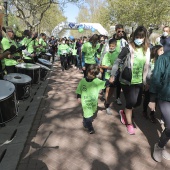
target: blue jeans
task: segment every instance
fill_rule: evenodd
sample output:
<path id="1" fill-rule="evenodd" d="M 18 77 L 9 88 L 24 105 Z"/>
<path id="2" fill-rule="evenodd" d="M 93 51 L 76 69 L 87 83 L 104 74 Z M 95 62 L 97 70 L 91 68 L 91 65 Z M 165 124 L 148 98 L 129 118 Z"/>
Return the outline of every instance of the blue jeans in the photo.
<path id="1" fill-rule="evenodd" d="M 79 55 L 76 56 L 77 60 L 77 67 L 80 68 L 81 68 L 81 57 L 80 59 Z"/>

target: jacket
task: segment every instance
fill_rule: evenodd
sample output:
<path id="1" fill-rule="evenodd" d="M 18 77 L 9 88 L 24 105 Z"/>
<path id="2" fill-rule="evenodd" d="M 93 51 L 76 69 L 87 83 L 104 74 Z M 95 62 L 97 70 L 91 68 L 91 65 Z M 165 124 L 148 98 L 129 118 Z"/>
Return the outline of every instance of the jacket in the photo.
<path id="1" fill-rule="evenodd" d="M 166 53 L 165 53 L 159 57 L 155 63 L 155 67 L 154 68 L 149 91 L 150 89 L 151 96 L 150 100 L 151 102 L 155 102 L 156 98 L 159 100 L 168 101 L 170 102 L 170 52 Z"/>

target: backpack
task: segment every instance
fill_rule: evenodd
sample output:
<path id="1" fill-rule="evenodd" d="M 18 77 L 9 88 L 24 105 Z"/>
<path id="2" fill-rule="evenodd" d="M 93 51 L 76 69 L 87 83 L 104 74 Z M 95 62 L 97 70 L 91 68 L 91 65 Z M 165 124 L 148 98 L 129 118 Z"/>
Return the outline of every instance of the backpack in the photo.
<path id="1" fill-rule="evenodd" d="M 132 74 L 131 59 L 131 55 L 130 51 L 129 46 L 127 46 L 123 48 L 122 50 L 125 48 L 129 49 L 128 50 L 128 53 L 123 58 L 121 61 L 120 66 L 119 64 L 120 70 L 120 74 L 119 81 L 124 84 L 127 85 L 131 85 Z"/>

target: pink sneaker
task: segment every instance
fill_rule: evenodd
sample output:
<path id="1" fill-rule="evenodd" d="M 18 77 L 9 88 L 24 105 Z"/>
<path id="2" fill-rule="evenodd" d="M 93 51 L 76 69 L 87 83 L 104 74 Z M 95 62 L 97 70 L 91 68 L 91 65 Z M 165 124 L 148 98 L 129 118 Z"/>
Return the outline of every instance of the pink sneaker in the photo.
<path id="1" fill-rule="evenodd" d="M 127 131 L 130 135 L 134 135 L 135 133 L 135 132 L 134 128 L 132 124 L 128 124 L 130 125 L 127 125 Z"/>
<path id="2" fill-rule="evenodd" d="M 123 110 L 120 110 L 119 112 L 120 116 L 120 120 L 122 124 L 126 125 L 127 124 L 127 120 L 125 114 Z"/>

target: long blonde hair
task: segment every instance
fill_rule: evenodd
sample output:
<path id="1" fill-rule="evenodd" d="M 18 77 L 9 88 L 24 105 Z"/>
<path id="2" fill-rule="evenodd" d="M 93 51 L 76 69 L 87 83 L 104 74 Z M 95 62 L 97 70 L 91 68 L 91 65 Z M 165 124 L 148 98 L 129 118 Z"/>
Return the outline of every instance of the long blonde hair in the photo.
<path id="1" fill-rule="evenodd" d="M 158 37 L 160 37 L 160 34 L 154 32 L 149 36 L 149 40 L 150 44 L 152 44 L 154 46 L 158 44 L 160 42 L 156 41 L 158 40 Z"/>

